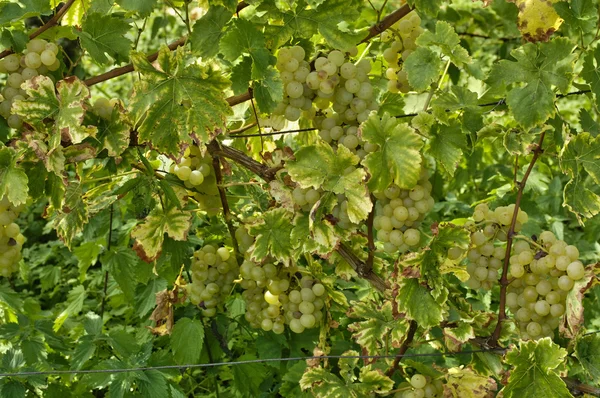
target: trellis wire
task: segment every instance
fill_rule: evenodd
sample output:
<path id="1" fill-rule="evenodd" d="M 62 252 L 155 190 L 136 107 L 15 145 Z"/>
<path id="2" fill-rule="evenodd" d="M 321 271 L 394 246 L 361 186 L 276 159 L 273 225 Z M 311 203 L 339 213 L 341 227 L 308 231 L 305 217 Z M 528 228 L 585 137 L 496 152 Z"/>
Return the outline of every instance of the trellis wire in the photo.
<path id="1" fill-rule="evenodd" d="M 10 373 L 0 373 L 0 377 L 15 377 L 49 375 L 80 374 L 93 374 L 104 373 L 113 374 L 140 371 L 177 369 L 200 368 L 204 368 L 222 366 L 235 366 L 240 365 L 284 361 L 293 361 L 323 359 L 389 359 L 396 358 L 397 355 L 325 355 L 321 356 L 294 357 L 284 358 L 270 358 L 238 361 L 210 363 L 202 364 L 167 365 L 148 367 L 127 368 L 119 369 L 100 369 L 78 370 L 59 370 L 37 371 L 29 371 Z M 502 348 L 489 348 L 491 349 L 472 350 L 450 353 L 427 353 L 405 354 L 400 356 L 403 358 L 428 357 L 437 357 L 467 355 L 478 353 L 495 352 L 504 352 L 508 349 Z"/>

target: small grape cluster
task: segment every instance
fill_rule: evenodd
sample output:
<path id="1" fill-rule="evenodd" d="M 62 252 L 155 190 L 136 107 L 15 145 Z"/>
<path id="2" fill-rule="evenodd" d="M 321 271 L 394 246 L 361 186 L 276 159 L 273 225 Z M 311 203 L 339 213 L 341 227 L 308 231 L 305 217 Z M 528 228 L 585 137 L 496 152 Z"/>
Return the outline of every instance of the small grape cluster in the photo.
<path id="1" fill-rule="evenodd" d="M 421 21 L 420 17 L 413 11 L 396 23 L 389 29 L 381 33 L 381 41 L 391 43 L 383 52 L 383 57 L 388 65 L 385 75 L 388 80 L 387 87 L 389 92 L 394 93 L 407 93 L 411 88 L 409 84 L 406 71 L 403 68 L 403 63 L 407 58 L 417 47 L 415 40 L 423 33 L 424 29 L 420 27 Z"/>
<path id="2" fill-rule="evenodd" d="M 213 171 L 212 158 L 208 153 L 202 154 L 198 146 L 193 145 L 185 149 L 182 159 L 177 163 L 171 164 L 169 172 L 175 174 L 180 180 L 184 182 L 185 187 L 193 192 L 193 196 L 198 203 L 199 207 L 211 214 L 215 214 L 219 211 L 221 204 L 216 183 L 216 178 Z"/>
<path id="3" fill-rule="evenodd" d="M 489 209 L 488 205 L 483 203 L 476 206 L 473 213 L 473 220 L 464 226 L 473 230 L 471 237 L 471 247 L 467 254 L 467 271 L 470 277 L 466 284 L 470 289 L 491 289 L 498 279 L 498 272 L 502 267 L 506 252 L 505 243 L 516 205 L 500 206 L 493 210 Z M 528 219 L 527 213 L 519 209 L 515 226 L 515 232 L 519 232 Z M 449 258 L 459 258 L 461 253 L 459 248 L 450 248 L 449 253 Z"/>
<path id="4" fill-rule="evenodd" d="M 574 283 L 585 276 L 585 268 L 582 262 L 578 260 L 579 252 L 576 247 L 556 238 L 552 232 L 546 230 L 540 234 L 538 242 L 532 241 L 518 240 L 513 246 L 513 251 L 509 261 L 509 280 L 515 278 L 508 287 L 506 302 L 508 307 L 514 315 L 520 330 L 521 336 L 524 340 L 545 337 L 553 337 L 553 331 L 559 326 L 559 318 L 564 315 L 566 306 L 566 295 L 572 290 Z"/>
<path id="5" fill-rule="evenodd" d="M 321 197 L 321 191 L 313 188 L 308 188 L 304 189 L 300 187 L 296 187 L 292 192 L 292 198 L 295 204 L 299 206 L 302 210 L 307 212 L 310 211 L 313 206 Z"/>
<path id="6" fill-rule="evenodd" d="M 415 374 L 410 378 L 409 382 L 402 383 L 399 387 L 399 391 L 393 396 L 396 398 L 424 398 L 422 397 L 432 398 L 443 397 L 443 384 L 442 380 L 432 380 L 431 377 L 420 374 Z"/>
<path id="7" fill-rule="evenodd" d="M 338 50 L 333 50 L 326 56 L 319 57 L 315 60 L 313 68 L 305 59 L 306 54 L 303 48 L 299 46 L 288 48 L 281 48 L 278 53 L 276 66 L 280 73 L 285 88 L 283 101 L 274 109 L 274 114 L 284 115 L 289 121 L 297 121 L 303 113 L 305 118 L 315 120 L 318 129 L 317 109 L 330 115 L 334 112 L 338 113 L 345 124 L 358 124 L 367 119 L 370 111 L 378 109 L 378 105 L 374 98 L 374 91 L 367 74 L 371 71 L 370 61 L 366 59 L 359 61 L 356 65 L 348 60 L 345 53 Z M 352 56 L 357 55 L 357 51 L 354 47 L 348 54 Z"/>
<path id="8" fill-rule="evenodd" d="M 433 207 L 434 201 L 431 195 L 432 186 L 428 179 L 428 172 L 423 168 L 418 182 L 416 186 L 410 190 L 402 189 L 394 184 L 390 186 L 382 192 L 373 192 L 377 200 L 373 227 L 377 233 L 377 240 L 383 243 L 384 251 L 391 254 L 398 252 L 402 253 L 418 245 L 421 239 L 420 232 L 417 228 L 426 215 Z"/>
<path id="9" fill-rule="evenodd" d="M 234 282 L 239 274 L 239 268 L 234 255 L 228 248 L 224 247 L 217 248 L 211 245 L 205 245 L 194 253 L 191 266 L 192 278 L 192 282 L 189 286 L 189 291 L 190 301 L 201 308 L 204 316 L 211 317 L 216 315 L 217 308 L 228 296 L 232 290 Z"/>
<path id="10" fill-rule="evenodd" d="M 322 310 L 325 305 L 325 296 L 326 290 L 324 285 L 308 276 L 303 276 L 298 280 L 289 268 L 280 268 L 270 262 L 262 265 L 246 260 L 240 267 L 240 273 L 243 279 L 240 285 L 244 290 L 242 296 L 246 303 L 245 319 L 255 328 L 259 328 L 279 334 L 283 333 L 287 324 L 293 333 L 302 333 L 305 329 L 315 328 L 323 318 Z M 291 287 L 294 282 L 297 286 Z"/>
<path id="11" fill-rule="evenodd" d="M 323 141 L 337 146 L 342 145 L 358 156 L 362 160 L 368 153 L 377 152 L 379 145 L 366 142 L 359 136 L 358 120 L 354 121 L 345 120 L 343 115 L 334 112 L 332 115 L 325 118 L 316 118 L 315 123 L 319 125 L 319 135 Z"/>
<path id="12" fill-rule="evenodd" d="M 59 47 L 55 44 L 42 39 L 33 39 L 27 43 L 26 49 L 20 54 L 11 54 L 0 60 L 0 73 L 4 73 L 8 74 L 6 82 L 6 86 L 2 89 L 2 96 L 4 99 L 0 104 L 0 115 L 7 120 L 9 127 L 19 129 L 22 125 L 22 121 L 20 116 L 11 113 L 11 109 L 14 101 L 27 99 L 28 95 L 21 87 L 22 83 L 27 81 L 38 75 L 45 75 L 50 71 L 56 71 L 60 66 L 60 62 L 57 58 L 59 51 Z"/>
<path id="13" fill-rule="evenodd" d="M 6 196 L 0 200 L 0 276 L 7 277 L 18 270 L 18 264 L 22 257 L 21 251 L 25 238 L 21 233 L 19 225 L 14 222 L 22 210 L 23 206 L 16 207 L 11 204 Z"/>

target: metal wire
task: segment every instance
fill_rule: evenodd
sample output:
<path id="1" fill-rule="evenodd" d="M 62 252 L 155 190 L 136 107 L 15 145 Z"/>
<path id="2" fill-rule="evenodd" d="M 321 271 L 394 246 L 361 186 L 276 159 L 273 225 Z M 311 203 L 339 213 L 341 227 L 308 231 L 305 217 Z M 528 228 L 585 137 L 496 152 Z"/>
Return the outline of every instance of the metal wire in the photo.
<path id="1" fill-rule="evenodd" d="M 9 373 L 0 373 L 0 377 L 18 377 L 29 376 L 52 375 L 77 374 L 113 374 L 140 371 L 176 369 L 199 368 L 204 368 L 222 366 L 232 366 L 282 361 L 293 361 L 323 359 L 387 359 L 396 358 L 396 355 L 350 355 L 346 356 L 342 355 L 325 355 L 323 356 L 291 357 L 287 358 L 270 358 L 250 360 L 199 364 L 173 365 L 167 365 L 148 367 L 127 368 L 119 369 L 99 369 L 77 370 L 59 370 L 37 371 L 28 371 Z M 491 348 L 493 349 L 469 350 L 459 352 L 443 353 L 403 354 L 401 358 L 428 357 L 435 357 L 468 355 L 476 353 L 495 352 L 504 352 L 508 349 L 502 348 Z"/>

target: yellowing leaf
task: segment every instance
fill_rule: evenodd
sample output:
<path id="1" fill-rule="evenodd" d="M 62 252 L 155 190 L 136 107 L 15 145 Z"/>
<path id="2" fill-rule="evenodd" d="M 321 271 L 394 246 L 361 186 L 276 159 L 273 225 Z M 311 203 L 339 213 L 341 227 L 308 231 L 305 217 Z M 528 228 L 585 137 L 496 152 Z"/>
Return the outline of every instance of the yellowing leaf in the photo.
<path id="1" fill-rule="evenodd" d="M 552 5 L 559 0 L 512 0 L 517 6 L 519 10 L 518 19 L 518 26 L 524 38 L 529 41 L 547 41 L 552 34 L 559 28 L 563 21 L 559 16 Z"/>

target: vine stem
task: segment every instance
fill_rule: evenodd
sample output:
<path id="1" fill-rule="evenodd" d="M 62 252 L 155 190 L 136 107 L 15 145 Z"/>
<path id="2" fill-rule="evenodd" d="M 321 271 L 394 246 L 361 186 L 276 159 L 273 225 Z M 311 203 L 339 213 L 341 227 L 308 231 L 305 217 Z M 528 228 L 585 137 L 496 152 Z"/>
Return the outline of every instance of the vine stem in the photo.
<path id="1" fill-rule="evenodd" d="M 388 371 L 386 372 L 386 376 L 391 377 L 399 368 L 399 364 L 402 358 L 409 348 L 412 343 L 414 339 L 415 334 L 417 330 L 418 326 L 417 322 L 415 320 L 411 320 L 409 324 L 409 328 L 405 339 L 400 347 L 392 365 Z"/>
<path id="2" fill-rule="evenodd" d="M 359 276 L 367 280 L 378 290 L 382 292 L 385 290 L 386 286 L 385 281 L 377 275 L 370 270 L 367 264 L 358 258 L 354 252 L 346 245 L 344 243 L 340 243 L 336 250 L 340 256 L 346 260 Z"/>
<path id="3" fill-rule="evenodd" d="M 74 3 L 77 0 L 68 0 L 52 18 L 45 23 L 45 24 L 29 35 L 29 39 L 31 40 L 37 37 L 43 33 L 47 30 L 56 25 L 57 25 L 60 20 L 68 10 Z M 0 59 L 4 58 L 14 53 L 14 51 L 10 48 L 5 50 L 0 53 Z"/>
<path id="4" fill-rule="evenodd" d="M 235 228 L 232 222 L 232 216 L 230 208 L 228 202 L 225 187 L 223 187 L 222 182 L 223 180 L 221 170 L 221 161 L 219 155 L 213 155 L 213 167 L 215 172 L 216 184 L 218 189 L 221 202 L 223 209 L 223 213 L 225 221 L 231 237 L 232 242 L 232 246 L 236 257 L 239 261 L 242 257 L 239 248 L 237 240 L 235 234 Z"/>
<path id="5" fill-rule="evenodd" d="M 503 322 L 506 318 L 506 300 L 507 288 L 510 282 L 508 279 L 508 273 L 510 254 L 515 233 L 515 226 L 517 221 L 517 217 L 525 186 L 531 172 L 537 160 L 543 151 L 542 146 L 546 132 L 542 132 L 533 152 L 533 156 L 525 173 L 522 179 L 518 184 L 518 190 L 511 222 L 507 235 L 507 244 L 500 282 L 500 300 L 498 314 L 498 318 L 496 326 L 489 343 L 492 346 L 497 346 L 501 331 Z"/>
<path id="6" fill-rule="evenodd" d="M 412 11 L 412 9 L 407 3 L 392 13 L 388 15 L 382 20 L 371 27 L 368 34 L 360 43 L 364 43 L 368 41 L 372 38 L 380 34 L 389 28 L 398 21 Z"/>

